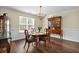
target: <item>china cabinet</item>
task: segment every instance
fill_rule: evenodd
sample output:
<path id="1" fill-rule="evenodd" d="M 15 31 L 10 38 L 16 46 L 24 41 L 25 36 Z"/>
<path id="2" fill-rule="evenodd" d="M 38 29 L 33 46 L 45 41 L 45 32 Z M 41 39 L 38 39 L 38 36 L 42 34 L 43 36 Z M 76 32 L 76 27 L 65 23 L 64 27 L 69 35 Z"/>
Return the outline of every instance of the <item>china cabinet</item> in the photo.
<path id="1" fill-rule="evenodd" d="M 50 18 L 48 18 L 48 27 L 51 31 L 51 33 L 55 34 L 59 34 L 61 38 L 62 34 L 61 23 L 62 17 L 60 16 L 54 16 Z"/>
<path id="2" fill-rule="evenodd" d="M 6 13 L 4 13 L 4 14 L 0 16 L 0 52 L 10 52 L 10 46 L 8 40 L 9 38 L 10 40 L 10 26 L 9 22 L 10 24 L 8 17 Z"/>

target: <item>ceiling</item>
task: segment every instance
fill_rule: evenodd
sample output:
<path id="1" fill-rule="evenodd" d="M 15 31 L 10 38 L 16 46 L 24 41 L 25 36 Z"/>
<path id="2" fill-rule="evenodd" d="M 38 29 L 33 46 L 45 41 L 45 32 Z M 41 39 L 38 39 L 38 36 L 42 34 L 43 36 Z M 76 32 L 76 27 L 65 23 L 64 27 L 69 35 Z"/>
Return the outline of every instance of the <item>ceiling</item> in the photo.
<path id="1" fill-rule="evenodd" d="M 64 11 L 72 9 L 76 9 L 79 8 L 79 6 L 42 6 L 41 10 L 43 11 L 40 11 L 44 14 L 50 14 L 58 12 Z M 31 14 L 36 15 L 38 14 L 40 10 L 40 6 L 6 6 L 6 7 L 16 10 L 27 13 Z"/>

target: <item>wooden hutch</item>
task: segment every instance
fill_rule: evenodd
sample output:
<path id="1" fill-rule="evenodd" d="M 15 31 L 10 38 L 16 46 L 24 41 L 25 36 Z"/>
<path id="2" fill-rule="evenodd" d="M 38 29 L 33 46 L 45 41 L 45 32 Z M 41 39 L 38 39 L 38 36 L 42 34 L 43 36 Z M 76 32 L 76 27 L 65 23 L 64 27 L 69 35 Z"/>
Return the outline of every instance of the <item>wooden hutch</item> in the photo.
<path id="1" fill-rule="evenodd" d="M 7 36 L 7 22 L 8 20 L 5 12 L 4 14 L 0 16 L 0 54 L 2 51 L 2 53 L 6 52 L 10 52 L 10 46 L 8 42 L 8 39 L 11 38 Z M 8 29 L 9 29 L 9 28 L 8 27 Z"/>
<path id="2" fill-rule="evenodd" d="M 51 29 L 51 33 L 60 35 L 60 38 L 62 38 L 62 34 L 61 23 L 62 17 L 60 16 L 54 16 L 50 18 L 48 18 L 48 27 L 50 31 Z"/>

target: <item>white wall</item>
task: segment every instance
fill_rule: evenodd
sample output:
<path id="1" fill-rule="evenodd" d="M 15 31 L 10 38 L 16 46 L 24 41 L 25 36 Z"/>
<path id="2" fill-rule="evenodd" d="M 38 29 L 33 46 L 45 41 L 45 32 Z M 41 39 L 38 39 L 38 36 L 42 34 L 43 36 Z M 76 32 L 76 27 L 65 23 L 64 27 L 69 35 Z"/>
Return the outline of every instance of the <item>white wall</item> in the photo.
<path id="1" fill-rule="evenodd" d="M 8 17 L 10 18 L 11 24 L 11 32 L 12 36 L 11 34 L 13 40 L 21 39 L 24 38 L 24 33 L 19 33 L 19 16 L 25 16 L 35 18 L 35 28 L 38 28 L 36 27 L 41 26 L 41 22 L 38 17 L 35 16 L 27 13 L 25 13 L 11 9 L 3 7 L 0 7 L 0 14 L 7 13 L 8 13 Z"/>
<path id="2" fill-rule="evenodd" d="M 46 16 L 42 21 L 43 21 L 43 28 L 49 27 L 48 26 L 48 19 L 49 17 L 59 15 L 57 16 L 62 16 L 62 23 L 63 35 L 63 39 L 74 41 L 79 42 L 79 9 L 73 9 L 75 10 L 70 10 L 57 13 Z"/>

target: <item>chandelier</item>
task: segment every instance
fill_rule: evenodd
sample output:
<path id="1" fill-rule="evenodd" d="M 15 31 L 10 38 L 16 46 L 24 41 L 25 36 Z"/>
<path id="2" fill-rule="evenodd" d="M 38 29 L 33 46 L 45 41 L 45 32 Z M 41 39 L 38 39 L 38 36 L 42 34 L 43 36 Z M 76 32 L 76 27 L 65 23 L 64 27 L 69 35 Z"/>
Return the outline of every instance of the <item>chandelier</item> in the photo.
<path id="1" fill-rule="evenodd" d="M 42 12 L 42 6 L 40 6 L 40 9 L 38 15 L 37 15 L 41 21 L 46 15 L 43 13 Z"/>

